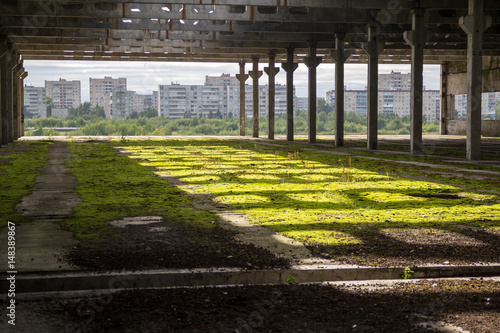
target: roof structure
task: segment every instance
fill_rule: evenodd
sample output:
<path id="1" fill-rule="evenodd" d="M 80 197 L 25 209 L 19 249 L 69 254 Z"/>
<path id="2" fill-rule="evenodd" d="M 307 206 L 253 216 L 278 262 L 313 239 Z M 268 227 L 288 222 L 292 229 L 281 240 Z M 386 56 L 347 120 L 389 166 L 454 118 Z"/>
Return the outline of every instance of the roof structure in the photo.
<path id="1" fill-rule="evenodd" d="M 240 135 L 245 135 L 245 108 L 244 85 L 249 76 L 253 79 L 253 137 L 259 137 L 258 80 L 262 73 L 259 69 L 259 62 L 268 62 L 269 66 L 264 68 L 269 80 L 268 139 L 274 139 L 274 115 L 275 77 L 280 69 L 274 65 L 278 62 L 287 74 L 287 122 L 287 140 L 293 140 L 293 73 L 300 61 L 308 67 L 308 140 L 313 144 L 316 140 L 316 70 L 320 63 L 335 62 L 335 146 L 342 146 L 344 133 L 344 63 L 368 63 L 367 122 L 367 150 L 377 149 L 378 81 L 378 63 L 411 63 L 411 126 L 410 145 L 412 154 L 422 154 L 422 88 L 423 64 L 441 64 L 441 134 L 449 133 L 454 123 L 454 95 L 467 92 L 467 159 L 474 160 L 481 159 L 481 92 L 500 90 L 500 1 L 494 0 L 192 0 L 2 0 L 0 7 L 0 82 L 1 144 L 11 142 L 23 135 L 23 114 L 22 81 L 26 76 L 22 60 L 188 61 L 195 62 L 238 62 L 240 66 Z M 252 69 L 246 75 L 244 65 L 252 61 Z"/>
<path id="2" fill-rule="evenodd" d="M 2 0 L 0 7 L 0 33 L 22 56 L 24 60 L 108 60 L 224 62 L 250 62 L 253 56 L 265 60 L 274 53 L 277 61 L 285 61 L 287 48 L 295 49 L 295 61 L 302 62 L 307 55 L 309 46 L 314 45 L 324 62 L 334 62 L 328 53 L 335 48 L 335 39 L 339 34 L 344 38 L 345 48 L 351 55 L 345 62 L 362 63 L 368 60 L 362 46 L 367 40 L 367 32 L 371 28 L 384 43 L 384 49 L 379 57 L 379 63 L 410 63 L 411 49 L 404 39 L 404 32 L 412 29 L 412 10 L 423 10 L 425 29 L 428 33 L 423 62 L 437 64 L 445 61 L 466 60 L 467 36 L 459 24 L 459 18 L 468 15 L 469 0 L 220 0 L 108 0 L 104 1 L 74 0 Z M 484 0 L 484 15 L 492 18 L 492 24 L 483 34 L 483 55 L 500 55 L 500 0 Z"/>

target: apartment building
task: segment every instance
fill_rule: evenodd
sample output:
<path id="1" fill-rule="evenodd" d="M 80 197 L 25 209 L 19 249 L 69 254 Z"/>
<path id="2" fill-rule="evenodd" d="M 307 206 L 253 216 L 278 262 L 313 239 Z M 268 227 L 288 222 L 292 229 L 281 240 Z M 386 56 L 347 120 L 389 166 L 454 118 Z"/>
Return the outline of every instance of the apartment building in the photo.
<path id="1" fill-rule="evenodd" d="M 45 81 L 45 88 L 47 97 L 51 97 L 54 104 L 54 109 L 64 109 L 69 110 L 78 107 L 81 103 L 81 84 L 80 80 L 68 81 L 64 79 L 59 79 L 59 81 Z"/>
<path id="2" fill-rule="evenodd" d="M 97 78 L 89 78 L 89 82 L 90 102 L 92 106 L 98 105 L 104 107 L 106 104 L 106 97 L 114 90 L 120 88 L 127 89 L 127 82 L 126 78 L 122 78 L 114 79 L 111 77 L 106 77 L 106 75 L 103 79 Z"/>
<path id="3" fill-rule="evenodd" d="M 45 87 L 37 87 L 25 85 L 24 90 L 24 113 L 26 117 L 46 117 L 46 92 Z"/>
<path id="4" fill-rule="evenodd" d="M 223 86 L 199 85 L 181 85 L 177 83 L 173 83 L 170 85 L 160 85 L 158 92 L 158 106 L 159 114 L 173 119 L 186 118 L 194 116 L 200 116 L 209 117 L 214 116 L 218 113 L 225 114 L 225 107 L 227 104 L 225 90 Z"/>
<path id="5" fill-rule="evenodd" d="M 157 91 L 150 95 L 142 95 L 138 94 L 134 91 L 130 91 L 122 87 L 119 87 L 114 90 L 104 99 L 107 104 L 109 100 L 109 113 L 105 111 L 107 118 L 125 118 L 129 116 L 133 113 L 143 113 L 148 108 L 157 108 Z"/>
<path id="6" fill-rule="evenodd" d="M 378 113 L 390 114 L 394 113 L 401 117 L 410 115 L 411 103 L 411 73 L 405 74 L 393 71 L 389 74 L 379 74 L 378 85 L 379 85 L 378 98 Z M 346 112 L 354 111 L 359 115 L 367 115 L 367 90 L 344 90 L 344 108 Z M 440 107 L 440 90 L 425 90 L 424 86 L 423 97 L 423 113 L 427 120 L 432 121 L 439 119 Z M 334 107 L 335 103 L 335 91 L 328 91 L 326 95 L 327 102 Z"/>
<path id="7" fill-rule="evenodd" d="M 500 93 L 496 92 L 491 92 L 487 93 L 482 93 L 481 110 L 482 118 L 496 119 L 496 109 L 497 103 L 500 103 Z M 467 119 L 467 97 L 466 93 L 461 95 L 455 95 L 455 118 L 459 120 Z"/>
<path id="8" fill-rule="evenodd" d="M 114 79 L 111 77 L 106 77 L 106 75 L 103 79 L 97 78 L 89 78 L 89 84 L 90 102 L 92 106 L 101 106 L 104 108 L 106 116 L 109 117 L 111 114 L 111 94 L 114 90 L 119 89 L 127 89 L 127 83 L 126 78 L 122 78 Z"/>

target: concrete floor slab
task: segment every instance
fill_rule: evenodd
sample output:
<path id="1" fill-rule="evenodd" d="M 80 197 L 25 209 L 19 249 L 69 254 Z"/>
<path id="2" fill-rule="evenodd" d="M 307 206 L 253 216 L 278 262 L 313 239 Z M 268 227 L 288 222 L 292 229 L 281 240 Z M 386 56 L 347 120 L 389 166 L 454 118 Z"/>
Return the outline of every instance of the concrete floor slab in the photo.
<path id="1" fill-rule="evenodd" d="M 33 222 L 16 225 L 16 254 L 15 267 L 16 271 L 21 272 L 55 271 L 64 270 L 73 270 L 78 267 L 66 263 L 63 257 L 66 250 L 70 249 L 75 243 L 71 233 L 61 230 L 57 224 L 52 220 L 48 221 L 39 220 Z M 0 271 L 5 272 L 10 270 L 7 266 L 7 260 L 0 260 Z M 7 240 L 7 227 L 0 229 L 0 240 Z M 7 258 L 7 246 L 0 246 L 0 258 Z"/>
<path id="2" fill-rule="evenodd" d="M 71 190 L 75 187 L 75 178 L 69 174 L 69 170 L 64 164 L 69 157 L 71 152 L 66 142 L 54 142 L 47 154 L 49 159 L 46 165 L 40 169 L 42 173 L 35 180 L 35 184 L 30 194 L 22 199 L 16 208 L 23 215 L 32 219 L 30 223 L 16 223 L 15 232 L 16 250 L 15 271 L 22 272 L 69 270 L 77 269 L 77 267 L 70 265 L 64 261 L 64 253 L 77 243 L 73 238 L 71 233 L 61 230 L 57 222 L 62 218 L 72 213 L 74 208 L 82 202 L 81 198 Z M 2 244 L 8 238 L 8 229 L 5 227 L 0 229 L 0 240 Z M 7 246 L 0 246 L 0 258 L 7 258 Z M 14 269 L 7 269 L 7 260 L 0 260 L 0 270 L 5 271 Z"/>

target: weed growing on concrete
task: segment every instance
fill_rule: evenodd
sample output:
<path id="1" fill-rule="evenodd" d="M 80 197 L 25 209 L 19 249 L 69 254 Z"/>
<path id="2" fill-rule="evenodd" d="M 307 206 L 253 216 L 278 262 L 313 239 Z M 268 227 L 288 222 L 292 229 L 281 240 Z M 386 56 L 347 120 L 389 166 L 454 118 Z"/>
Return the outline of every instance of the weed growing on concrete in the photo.
<path id="1" fill-rule="evenodd" d="M 81 196 L 83 203 L 75 209 L 75 213 L 60 223 L 67 229 L 73 232 L 77 239 L 87 240 L 98 239 L 109 235 L 111 228 L 106 222 L 129 216 L 142 216 L 157 215 L 161 216 L 167 221 L 188 223 L 194 227 L 205 228 L 212 228 L 215 217 L 212 213 L 192 208 L 193 202 L 177 188 L 169 185 L 164 181 L 154 175 L 152 171 L 143 167 L 134 160 L 122 155 L 105 143 L 91 142 L 84 143 L 72 142 L 70 145 L 73 156 L 67 164 L 71 168 L 71 172 L 77 179 L 77 184 L 76 192 Z"/>
<path id="2" fill-rule="evenodd" d="M 416 174 L 430 167 L 402 164 L 397 161 L 384 161 L 298 149 L 292 153 L 288 150 L 277 150 L 275 145 L 209 139 L 191 140 L 130 140 L 125 143 L 117 142 L 122 148 L 137 155 L 132 158 L 142 165 L 155 168 L 157 175 L 171 175 L 183 181 L 184 189 L 197 193 L 208 194 L 231 209 L 245 214 L 255 222 L 313 246 L 317 245 L 358 244 L 363 242 L 363 232 L 367 230 L 383 230 L 387 228 L 433 228 L 453 231 L 454 225 L 481 226 L 496 226 L 500 213 L 500 198 L 492 193 L 486 197 L 474 186 L 467 188 L 456 186 L 442 177 L 437 180 L 419 180 L 403 177 L 410 172 Z M 499 190 L 500 186 L 493 182 L 490 186 Z"/>
<path id="3" fill-rule="evenodd" d="M 295 277 L 292 275 L 287 275 L 285 283 L 288 284 L 295 284 L 297 283 Z"/>
<path id="4" fill-rule="evenodd" d="M 415 271 L 412 271 L 410 267 L 405 267 L 403 272 L 402 274 L 402 278 L 405 279 L 409 279 L 413 276 L 414 272 Z"/>
<path id="5" fill-rule="evenodd" d="M 9 154 L 0 155 L 0 227 L 7 225 L 8 221 L 22 222 L 27 219 L 16 212 L 16 206 L 24 196 L 28 195 L 30 190 L 34 184 L 35 178 L 41 173 L 37 170 L 42 167 L 46 162 L 47 158 L 46 154 L 51 144 L 46 141 L 40 141 L 36 142 L 22 142 L 10 144 L 7 150 Z"/>

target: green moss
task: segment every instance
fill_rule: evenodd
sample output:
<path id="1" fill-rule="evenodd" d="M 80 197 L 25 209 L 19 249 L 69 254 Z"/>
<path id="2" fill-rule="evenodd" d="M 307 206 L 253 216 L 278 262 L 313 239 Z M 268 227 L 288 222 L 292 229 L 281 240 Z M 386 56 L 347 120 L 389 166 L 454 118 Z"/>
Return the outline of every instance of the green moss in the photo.
<path id="1" fill-rule="evenodd" d="M 396 160 L 390 161 L 335 155 L 313 151 L 292 152 L 253 143 L 224 140 L 174 140 L 150 141 L 129 140 L 116 144 L 137 155 L 132 157 L 143 165 L 155 167 L 155 173 L 172 175 L 184 181 L 184 190 L 213 195 L 214 199 L 225 204 L 231 209 L 246 214 L 255 222 L 305 242 L 320 244 L 358 244 L 361 240 L 357 237 L 359 229 L 410 227 L 429 227 L 449 229 L 456 224 L 494 226 L 498 224 L 500 213 L 500 199 L 494 194 L 487 195 L 475 189 L 485 182 L 461 179 L 461 187 L 457 187 L 458 180 L 439 177 L 418 181 L 402 177 L 402 173 L 417 175 L 430 167 L 402 164 Z M 499 183 L 489 182 L 487 188 L 500 190 Z M 442 172 L 438 165 L 436 172 Z"/>
<path id="2" fill-rule="evenodd" d="M 192 201 L 180 190 L 168 184 L 154 175 L 151 171 L 138 164 L 135 160 L 119 154 L 116 150 L 104 143 L 88 143 L 72 142 L 70 145 L 73 156 L 66 164 L 71 168 L 71 172 L 77 179 L 77 186 L 75 190 L 83 200 L 82 204 L 75 208 L 75 212 L 61 223 L 64 228 L 74 233 L 76 239 L 87 240 L 99 239 L 109 235 L 112 231 L 107 221 L 130 216 L 145 216 L 154 215 L 163 216 L 165 220 L 173 222 L 186 223 L 194 227 L 203 228 L 212 228 L 215 217 L 212 213 L 200 210 L 194 209 Z"/>
<path id="3" fill-rule="evenodd" d="M 19 142 L 9 144 L 7 150 L 10 154 L 0 155 L 0 227 L 7 225 L 8 221 L 18 222 L 27 221 L 25 217 L 16 212 L 16 206 L 24 196 L 28 195 L 34 184 L 35 178 L 40 174 L 39 169 L 46 163 L 47 159 L 46 155 L 51 143 L 47 141 L 40 141 L 36 142 Z"/>

